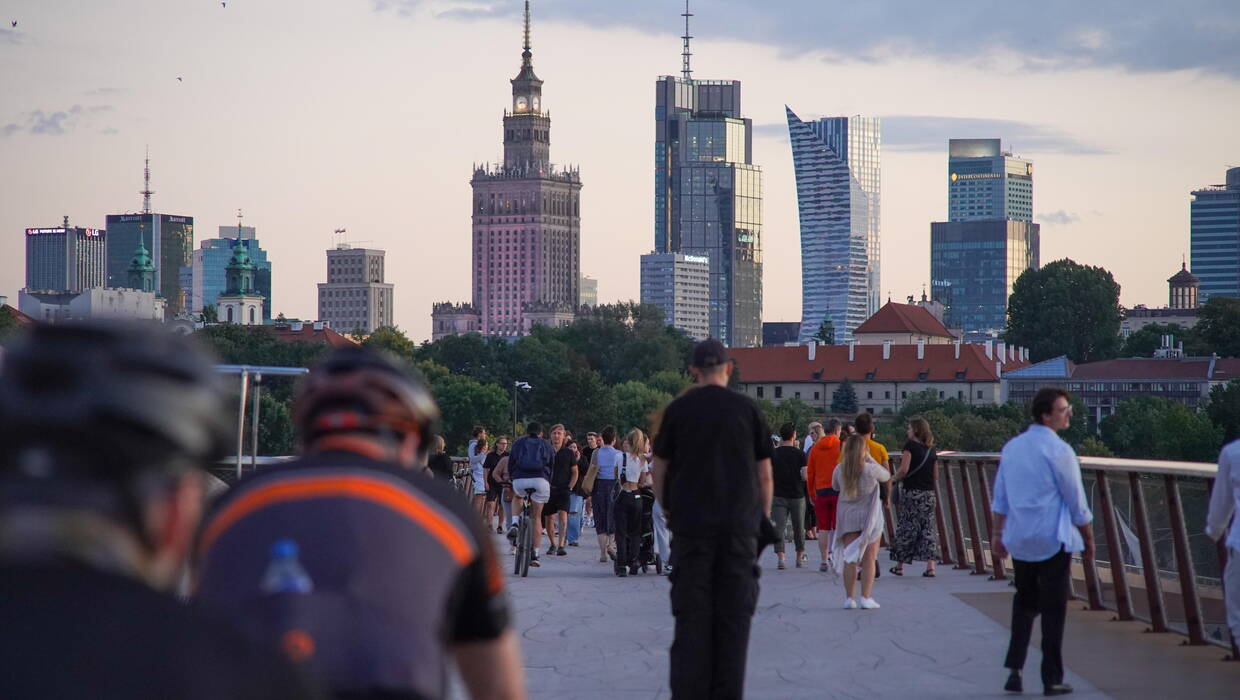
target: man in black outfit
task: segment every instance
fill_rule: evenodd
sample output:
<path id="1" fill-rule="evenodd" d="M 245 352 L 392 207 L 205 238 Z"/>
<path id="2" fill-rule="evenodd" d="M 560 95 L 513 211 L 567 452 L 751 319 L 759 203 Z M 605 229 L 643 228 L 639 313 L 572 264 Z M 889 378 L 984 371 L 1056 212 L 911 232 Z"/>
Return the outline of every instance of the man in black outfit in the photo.
<path id="1" fill-rule="evenodd" d="M 0 694 L 7 698 L 99 698 L 210 700 L 222 698 L 273 699 L 321 697 L 283 656 L 252 644 L 226 623 L 185 605 L 167 593 L 178 583 L 202 511 L 206 477 L 197 467 L 222 455 L 235 430 L 217 376 L 204 352 L 188 339 L 152 326 L 96 322 L 36 327 L 7 351 L 0 378 L 0 639 Z"/>
<path id="2" fill-rule="evenodd" d="M 718 340 L 709 339 L 694 348 L 691 369 L 698 385 L 667 405 L 654 443 L 654 488 L 673 534 L 672 611 L 675 618 L 675 636 L 670 653 L 670 684 L 673 697 L 682 700 L 694 698 L 730 699 L 742 697 L 750 626 L 759 593 L 757 562 L 760 529 L 765 522 L 768 529 L 773 490 L 771 457 L 773 450 L 761 411 L 752 400 L 727 388 L 733 366 L 726 350 Z"/>

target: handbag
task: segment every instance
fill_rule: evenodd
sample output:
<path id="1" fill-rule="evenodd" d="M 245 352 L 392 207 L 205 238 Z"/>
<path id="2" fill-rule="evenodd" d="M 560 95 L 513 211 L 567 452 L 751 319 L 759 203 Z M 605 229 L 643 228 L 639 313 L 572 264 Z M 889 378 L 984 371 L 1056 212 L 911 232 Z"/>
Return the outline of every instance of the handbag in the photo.
<path id="1" fill-rule="evenodd" d="M 596 457 L 598 452 L 596 450 L 591 456 L 590 463 L 586 473 L 580 485 L 580 490 L 585 497 L 589 497 L 591 495 L 599 469 Z"/>
<path id="2" fill-rule="evenodd" d="M 903 486 L 899 483 L 895 483 L 891 489 L 890 500 L 892 504 L 897 506 L 902 502 Z M 921 462 L 913 471 L 907 472 L 903 480 L 905 480 L 921 469 L 926 463 L 933 449 L 928 446 Z"/>

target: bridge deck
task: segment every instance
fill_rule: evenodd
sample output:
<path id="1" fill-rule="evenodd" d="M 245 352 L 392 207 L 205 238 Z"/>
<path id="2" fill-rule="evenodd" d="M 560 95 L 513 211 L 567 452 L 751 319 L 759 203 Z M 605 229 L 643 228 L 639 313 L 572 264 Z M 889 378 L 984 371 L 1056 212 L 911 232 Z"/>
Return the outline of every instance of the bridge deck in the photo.
<path id="1" fill-rule="evenodd" d="M 921 578 L 919 564 L 901 579 L 888 574 L 885 552 L 879 554 L 884 573 L 874 592 L 883 609 L 845 611 L 839 581 L 816 571 L 817 557 L 811 541 L 811 568 L 776 571 L 774 554 L 768 549 L 763 558 L 759 608 L 753 624 L 746 686 L 748 698 L 1001 697 L 1006 672 L 1001 666 L 1008 638 L 1007 627 L 1012 591 L 1006 584 L 941 566 L 937 579 Z M 673 631 L 666 578 L 650 574 L 620 579 L 611 575 L 611 566 L 598 563 L 593 531 L 565 557 L 549 557 L 525 579 L 509 579 L 531 698 L 667 698 L 668 653 Z M 1112 622 L 1113 613 L 1085 612 L 1083 603 L 1071 603 L 1064 657 L 1078 698 L 1240 698 L 1240 663 L 1223 663 L 1224 650 L 1214 647 L 1185 647 L 1179 634 L 1143 634 L 1144 624 Z M 1036 632 L 1026 668 L 1026 695 L 1040 695 L 1038 639 Z M 497 537 L 496 546 L 506 554 L 507 542 Z"/>

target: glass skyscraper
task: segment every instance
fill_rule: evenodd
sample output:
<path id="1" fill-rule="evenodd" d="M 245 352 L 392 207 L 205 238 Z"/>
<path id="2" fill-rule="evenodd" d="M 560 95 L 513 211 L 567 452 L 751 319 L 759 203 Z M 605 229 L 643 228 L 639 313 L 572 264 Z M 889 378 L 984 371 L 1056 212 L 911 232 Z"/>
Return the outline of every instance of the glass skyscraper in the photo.
<path id="1" fill-rule="evenodd" d="M 709 335 L 728 345 L 742 347 L 761 344 L 762 282 L 761 228 L 762 222 L 762 170 L 752 163 L 752 121 L 741 116 L 741 85 L 739 81 L 698 80 L 687 77 L 664 76 L 656 82 L 655 203 L 655 253 L 677 253 L 709 260 Z"/>
<path id="2" fill-rule="evenodd" d="M 1004 220 L 1032 222 L 1032 162 L 1002 151 L 1000 139 L 949 139 L 949 221 Z"/>
<path id="3" fill-rule="evenodd" d="M 881 213 L 880 168 L 881 135 L 879 119 L 856 116 L 824 118 L 805 123 L 786 106 L 797 188 L 801 244 L 802 282 L 802 317 L 799 339 L 805 343 L 816 334 L 824 320 L 831 320 L 837 344 L 850 341 L 854 329 L 879 309 L 880 301 L 880 217 Z"/>
<path id="4" fill-rule="evenodd" d="M 1206 187 L 1193 191 L 1190 216 L 1191 264 L 1192 271 L 1200 280 L 1199 292 L 1203 303 L 1211 296 L 1240 297 L 1240 167 L 1227 169 L 1225 184 Z"/>
<path id="5" fill-rule="evenodd" d="M 140 240 L 149 251 L 156 267 L 156 292 L 166 300 L 168 313 L 173 314 L 185 311 L 189 305 L 191 290 L 182 288 L 179 274 L 180 268 L 192 266 L 193 217 L 153 213 L 107 215 L 106 249 L 107 253 L 107 288 L 122 288 L 126 286 L 129 264 Z"/>
<path id="6" fill-rule="evenodd" d="M 253 266 L 253 291 L 263 297 L 263 321 L 271 320 L 271 263 L 256 237 L 255 228 L 247 226 L 219 226 L 219 238 L 203 240 L 198 250 L 193 251 L 192 280 L 192 299 L 190 311 L 199 312 L 207 305 L 216 305 L 216 299 L 226 291 L 226 269 L 232 257 L 234 246 L 239 242 L 246 251 Z"/>

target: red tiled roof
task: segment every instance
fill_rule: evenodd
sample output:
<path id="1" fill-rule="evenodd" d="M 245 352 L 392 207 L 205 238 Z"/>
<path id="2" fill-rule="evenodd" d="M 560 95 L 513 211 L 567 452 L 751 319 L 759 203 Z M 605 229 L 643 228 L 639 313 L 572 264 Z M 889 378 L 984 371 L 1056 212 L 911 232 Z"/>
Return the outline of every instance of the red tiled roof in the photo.
<path id="1" fill-rule="evenodd" d="M 1222 381 L 1240 377 L 1240 359 L 1200 357 L 1178 358 L 1122 358 L 1077 365 L 1072 374 L 1073 380 L 1150 379 L 1194 379 Z M 1207 376 L 1213 358 L 1214 365 L 1213 376 Z"/>
<path id="2" fill-rule="evenodd" d="M 987 359 L 984 345 L 961 344 L 960 359 L 955 359 L 955 345 L 924 345 L 924 359 L 917 359 L 917 345 L 892 345 L 890 359 L 883 360 L 883 345 L 854 345 L 854 361 L 849 362 L 849 345 L 819 346 L 815 348 L 815 360 L 809 360 L 807 346 L 729 349 L 742 382 L 839 382 L 846 378 L 852 381 L 908 381 L 955 382 L 958 372 L 964 372 L 964 381 L 999 381 L 994 359 Z M 1008 361 L 1002 365 L 1002 372 L 1028 366 L 1028 362 Z M 866 378 L 870 371 L 874 373 L 872 380 Z M 925 379 L 920 378 L 922 371 L 927 373 Z"/>
<path id="3" fill-rule="evenodd" d="M 25 326 L 31 326 L 35 321 L 30 317 L 11 305 L 5 304 L 0 306 L 0 310 L 7 311 L 18 325 Z"/>
<path id="4" fill-rule="evenodd" d="M 330 328 L 326 327 L 316 330 L 312 323 L 304 323 L 300 331 L 293 330 L 292 326 L 282 324 L 267 326 L 269 330 L 278 340 L 286 342 L 305 342 L 326 344 L 333 348 L 339 348 L 356 346 L 358 344 Z"/>
<path id="5" fill-rule="evenodd" d="M 913 333 L 931 336 L 951 338 L 953 337 L 944 324 L 928 311 L 920 306 L 888 302 L 855 330 L 853 334 L 878 333 Z"/>

